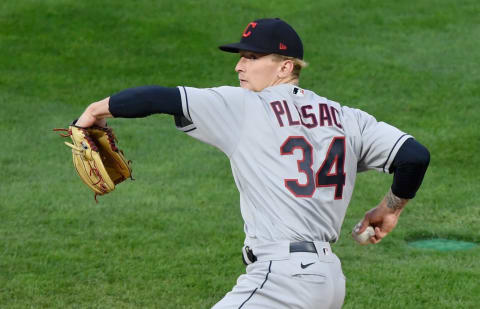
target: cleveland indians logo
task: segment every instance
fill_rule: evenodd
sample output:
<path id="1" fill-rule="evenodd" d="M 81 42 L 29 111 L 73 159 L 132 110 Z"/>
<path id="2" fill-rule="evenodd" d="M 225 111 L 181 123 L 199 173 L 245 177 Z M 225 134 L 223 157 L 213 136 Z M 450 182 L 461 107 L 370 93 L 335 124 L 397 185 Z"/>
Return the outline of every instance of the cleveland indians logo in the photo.
<path id="1" fill-rule="evenodd" d="M 252 31 L 250 30 L 253 30 L 257 25 L 257 23 L 255 22 L 250 22 L 245 29 L 242 35 L 243 37 L 247 37 L 251 35 Z"/>

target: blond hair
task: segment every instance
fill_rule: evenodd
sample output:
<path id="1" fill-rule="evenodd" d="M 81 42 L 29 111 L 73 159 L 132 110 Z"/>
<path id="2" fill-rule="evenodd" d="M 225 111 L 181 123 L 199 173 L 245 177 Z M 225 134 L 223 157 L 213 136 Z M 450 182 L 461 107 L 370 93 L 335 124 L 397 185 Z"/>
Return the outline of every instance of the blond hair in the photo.
<path id="1" fill-rule="evenodd" d="M 294 67 L 292 71 L 292 75 L 295 79 L 299 79 L 300 74 L 301 70 L 307 66 L 308 66 L 308 63 L 300 59 L 288 56 L 281 55 L 277 54 L 272 54 L 274 60 L 279 62 L 282 61 L 289 60 L 293 61 L 294 65 Z"/>

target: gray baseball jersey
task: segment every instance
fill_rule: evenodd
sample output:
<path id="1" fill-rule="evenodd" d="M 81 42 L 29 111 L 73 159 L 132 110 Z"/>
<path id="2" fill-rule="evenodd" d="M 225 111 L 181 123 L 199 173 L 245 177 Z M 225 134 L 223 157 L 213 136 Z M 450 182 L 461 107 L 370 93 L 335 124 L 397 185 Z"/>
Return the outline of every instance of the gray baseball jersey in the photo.
<path id="1" fill-rule="evenodd" d="M 341 227 L 353 190 L 357 172 L 373 169 L 384 172 L 388 171 L 397 151 L 409 135 L 386 123 L 377 121 L 374 117 L 360 110 L 343 106 L 309 91 L 290 84 L 281 84 L 256 92 L 237 87 L 223 87 L 203 89 L 180 87 L 184 118 L 176 119 L 177 127 L 191 136 L 216 147 L 225 153 L 230 160 L 233 175 L 240 194 L 241 213 L 245 222 L 246 244 L 257 242 L 302 241 L 321 241 L 334 242 L 338 239 Z"/>

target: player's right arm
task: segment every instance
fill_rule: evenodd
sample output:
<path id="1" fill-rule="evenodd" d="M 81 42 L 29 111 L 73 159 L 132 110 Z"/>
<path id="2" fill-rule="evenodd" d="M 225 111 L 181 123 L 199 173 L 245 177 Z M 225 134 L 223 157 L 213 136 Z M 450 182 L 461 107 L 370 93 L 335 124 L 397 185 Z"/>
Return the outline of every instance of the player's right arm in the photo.
<path id="1" fill-rule="evenodd" d="M 370 239 L 372 243 L 377 243 L 394 229 L 403 210 L 408 201 L 414 197 L 422 182 L 430 160 L 430 155 L 427 149 L 412 137 L 385 123 L 378 122 L 371 116 L 358 110 L 354 112 L 359 119 L 361 139 L 357 152 L 359 159 L 359 168 L 364 169 L 373 169 L 394 174 L 392 186 L 377 206 L 366 213 L 359 228 L 356 232 L 361 233 L 370 225 L 375 228 L 375 235 Z"/>
<path id="2" fill-rule="evenodd" d="M 370 240 L 374 244 L 378 242 L 394 229 L 405 206 L 416 194 L 422 182 L 430 160 L 430 155 L 427 149 L 413 138 L 409 138 L 400 148 L 395 156 L 390 169 L 394 174 L 392 186 L 378 206 L 368 211 L 365 215 L 361 225 L 356 233 L 361 233 L 370 225 L 375 228 L 375 236 L 372 236 Z"/>
<path id="3" fill-rule="evenodd" d="M 371 239 L 371 243 L 377 243 L 395 228 L 400 215 L 408 201 L 414 197 L 422 182 L 430 160 L 430 155 L 427 149 L 412 137 L 405 141 L 396 154 L 389 171 L 394 172 L 393 182 L 391 187 L 379 205 L 366 213 L 359 232 L 362 232 L 369 225 L 375 226 L 375 235 Z"/>

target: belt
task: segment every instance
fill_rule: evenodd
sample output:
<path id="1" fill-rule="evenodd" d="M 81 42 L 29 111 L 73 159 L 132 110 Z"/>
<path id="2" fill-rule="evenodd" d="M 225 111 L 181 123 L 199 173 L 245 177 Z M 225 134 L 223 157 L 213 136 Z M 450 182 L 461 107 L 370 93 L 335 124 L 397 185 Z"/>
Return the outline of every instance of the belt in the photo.
<path id="1" fill-rule="evenodd" d="M 303 241 L 305 242 L 291 242 L 290 245 L 290 251 L 291 253 L 296 252 L 302 252 L 317 253 L 317 251 L 313 242 L 309 242 Z"/>
<path id="2" fill-rule="evenodd" d="M 301 242 L 291 242 L 289 246 L 289 249 L 290 253 L 300 252 L 317 253 L 317 251 L 314 243 L 312 242 L 303 241 Z M 246 265 L 254 263 L 257 259 L 253 252 L 249 247 L 250 246 L 245 246 L 242 251 L 242 255 L 243 263 Z"/>

